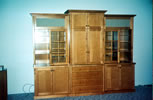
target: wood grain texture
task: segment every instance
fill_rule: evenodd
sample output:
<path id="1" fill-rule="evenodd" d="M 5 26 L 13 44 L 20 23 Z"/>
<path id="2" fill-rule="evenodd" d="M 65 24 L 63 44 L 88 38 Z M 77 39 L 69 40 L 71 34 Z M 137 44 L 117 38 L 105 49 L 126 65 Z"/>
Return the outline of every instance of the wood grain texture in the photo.
<path id="1" fill-rule="evenodd" d="M 68 67 L 53 67 L 54 72 L 53 73 L 53 94 L 59 94 L 68 93 L 68 84 L 69 86 L 68 82 L 68 78 L 69 80 L 68 75 Z"/>
<path id="2" fill-rule="evenodd" d="M 33 18 L 33 27 L 34 37 L 36 31 L 43 32 L 42 37 L 49 36 L 51 31 L 64 31 L 67 33 L 66 38 L 66 63 L 58 63 L 52 64 L 51 62 L 46 66 L 37 67 L 37 64 L 34 68 L 35 78 L 35 99 L 46 98 L 50 98 L 68 96 L 92 95 L 108 93 L 112 93 L 119 92 L 127 90 L 128 91 L 134 91 L 134 68 L 133 57 L 130 63 L 120 63 L 120 46 L 118 46 L 118 61 L 110 61 L 106 62 L 104 58 L 105 58 L 105 37 L 106 39 L 105 32 L 108 31 L 116 31 L 120 32 L 120 30 L 131 29 L 131 52 L 131 56 L 133 56 L 133 17 L 136 15 L 109 15 L 111 14 L 104 15 L 105 11 L 93 10 L 69 10 L 65 12 L 67 14 L 44 14 L 34 13 L 32 14 Z M 65 27 L 36 27 L 36 18 L 65 18 Z M 51 38 L 49 43 L 44 43 L 38 44 L 34 43 L 34 63 L 36 63 L 35 59 L 40 60 L 51 60 L 51 54 L 36 54 L 35 50 L 50 50 L 51 53 Z M 105 27 L 105 19 L 115 19 L 130 19 L 130 27 Z M 118 41 L 118 45 L 120 45 L 120 41 Z M 44 33 L 47 31 L 49 34 Z M 117 39 L 120 39 L 119 35 Z M 114 51 L 112 49 L 111 53 Z"/>

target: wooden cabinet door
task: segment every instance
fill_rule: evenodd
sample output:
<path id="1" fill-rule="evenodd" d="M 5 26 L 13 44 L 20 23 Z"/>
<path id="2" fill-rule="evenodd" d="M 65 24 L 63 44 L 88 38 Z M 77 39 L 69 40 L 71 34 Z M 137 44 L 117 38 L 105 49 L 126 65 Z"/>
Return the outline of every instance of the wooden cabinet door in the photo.
<path id="1" fill-rule="evenodd" d="M 68 67 L 57 67 L 57 66 L 53 68 L 54 72 L 53 70 L 53 94 L 59 94 L 68 93 Z"/>
<path id="2" fill-rule="evenodd" d="M 119 90 L 120 88 L 120 68 L 116 65 L 109 65 L 105 66 L 105 91 L 114 90 Z"/>
<path id="3" fill-rule="evenodd" d="M 48 95 L 52 94 L 52 73 L 50 69 L 51 68 L 44 68 L 40 69 L 35 69 L 35 95 L 38 96 L 44 95 Z"/>
<path id="4" fill-rule="evenodd" d="M 87 14 L 85 13 L 75 13 L 77 14 L 72 14 L 71 17 L 71 26 L 72 24 L 71 28 L 74 29 L 80 29 L 81 27 L 81 29 L 86 27 L 87 23 Z"/>
<path id="5" fill-rule="evenodd" d="M 86 38 L 87 40 L 86 33 L 87 35 L 86 31 L 87 19 L 87 14 L 85 13 L 74 13 L 76 14 L 72 14 L 71 17 L 71 23 L 72 27 L 71 25 L 72 30 L 71 33 L 72 31 L 71 38 L 71 45 L 72 43 L 71 48 L 73 49 L 71 49 L 72 51 L 70 55 L 71 61 L 72 59 L 72 64 L 87 64 L 87 42 Z"/>
<path id="6" fill-rule="evenodd" d="M 103 24 L 103 14 L 88 14 L 88 27 L 87 25 L 88 29 L 88 53 L 89 51 L 88 59 L 88 63 L 91 64 L 100 64 L 102 60 L 102 34 L 103 30 L 102 32 L 103 28 L 102 30 Z"/>
<path id="7" fill-rule="evenodd" d="M 125 65 L 121 67 L 121 89 L 134 89 L 134 65 L 128 65 L 130 66 Z"/>
<path id="8" fill-rule="evenodd" d="M 73 29 L 72 32 L 72 64 L 87 64 L 87 45 L 86 34 L 85 29 Z"/>
<path id="9" fill-rule="evenodd" d="M 88 50 L 89 48 L 88 53 L 88 64 L 100 64 L 102 60 L 101 59 L 102 55 L 101 54 L 102 50 L 101 52 L 101 42 L 100 44 L 101 39 L 101 35 L 99 34 L 102 32 L 96 29 L 90 29 L 90 31 L 88 33 Z"/>

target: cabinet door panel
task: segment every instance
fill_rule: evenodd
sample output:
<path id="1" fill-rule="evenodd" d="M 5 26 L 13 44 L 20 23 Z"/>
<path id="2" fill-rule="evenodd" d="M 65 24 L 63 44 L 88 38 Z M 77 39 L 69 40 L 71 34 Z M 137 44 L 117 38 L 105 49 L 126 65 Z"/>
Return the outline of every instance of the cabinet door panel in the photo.
<path id="1" fill-rule="evenodd" d="M 89 59 L 88 63 L 91 64 L 100 64 L 101 62 L 101 51 L 100 46 L 101 48 L 100 37 L 101 31 L 97 30 L 90 30 L 88 33 L 88 37 L 89 37 L 88 41 L 89 51 L 89 57 L 88 55 Z"/>
<path id="2" fill-rule="evenodd" d="M 86 34 L 85 29 L 73 29 L 72 32 L 72 63 L 75 64 L 87 64 L 87 55 L 86 50 L 87 52 Z"/>
<path id="3" fill-rule="evenodd" d="M 56 68 L 52 68 L 54 69 L 53 74 L 53 94 L 57 94 L 68 93 L 68 67 L 54 67 Z"/>
<path id="4" fill-rule="evenodd" d="M 85 28 L 85 27 L 87 24 L 87 14 L 86 13 L 82 14 L 72 14 L 71 18 L 72 16 L 71 24 L 72 22 L 72 28 L 74 29 L 75 28 L 76 29 Z"/>
<path id="5" fill-rule="evenodd" d="M 110 67 L 112 66 L 106 66 L 105 69 L 105 88 L 106 92 L 108 90 L 119 90 L 120 88 L 120 69 L 121 68 L 117 67 L 117 65 L 113 65 L 115 66 Z"/>
<path id="6" fill-rule="evenodd" d="M 37 70 L 35 76 L 36 74 L 35 81 L 35 87 L 36 85 L 35 89 L 36 95 L 40 96 L 41 95 L 48 95 L 52 94 L 52 74 L 50 70 L 51 69 L 40 69 L 42 70 Z"/>
<path id="7" fill-rule="evenodd" d="M 104 14 L 88 14 L 88 24 L 90 27 L 94 26 L 92 27 L 99 27 L 103 26 L 103 18 Z"/>
<path id="8" fill-rule="evenodd" d="M 123 66 L 121 69 L 121 89 L 134 89 L 134 68 L 131 64 L 131 66 Z"/>

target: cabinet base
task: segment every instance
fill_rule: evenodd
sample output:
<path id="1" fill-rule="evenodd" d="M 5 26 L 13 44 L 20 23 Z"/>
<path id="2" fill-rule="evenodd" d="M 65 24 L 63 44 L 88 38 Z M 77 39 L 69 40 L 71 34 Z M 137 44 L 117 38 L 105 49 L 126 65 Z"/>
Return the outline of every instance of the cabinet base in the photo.
<path id="1" fill-rule="evenodd" d="M 79 96 L 83 96 L 96 95 L 108 94 L 113 93 L 123 93 L 130 92 L 134 92 L 137 90 L 133 89 L 129 89 L 127 90 L 119 90 L 107 91 L 99 93 L 84 93 L 74 94 L 60 95 L 54 95 L 40 96 L 34 96 L 34 100 L 41 99 L 53 98 L 62 97 L 68 97 Z"/>

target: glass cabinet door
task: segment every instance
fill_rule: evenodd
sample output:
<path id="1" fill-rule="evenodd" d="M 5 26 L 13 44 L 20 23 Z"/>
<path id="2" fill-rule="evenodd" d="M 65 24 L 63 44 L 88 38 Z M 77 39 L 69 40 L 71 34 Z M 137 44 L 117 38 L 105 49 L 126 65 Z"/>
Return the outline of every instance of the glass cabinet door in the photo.
<path id="1" fill-rule="evenodd" d="M 106 31 L 105 40 L 105 59 L 106 63 L 108 61 L 120 61 L 122 63 L 127 63 L 131 61 L 131 33 L 129 32 L 132 32 L 128 29 L 119 29 L 116 31 Z"/>
<path id="2" fill-rule="evenodd" d="M 66 33 L 63 31 L 51 31 L 51 59 L 52 57 L 51 63 L 65 63 L 66 61 Z"/>
<path id="3" fill-rule="evenodd" d="M 117 61 L 118 59 L 117 55 L 118 57 L 118 31 L 106 31 L 105 47 L 105 61 Z"/>
<path id="4" fill-rule="evenodd" d="M 131 60 L 131 37 L 130 30 L 126 29 L 127 30 L 120 30 L 120 62 L 130 62 Z"/>

